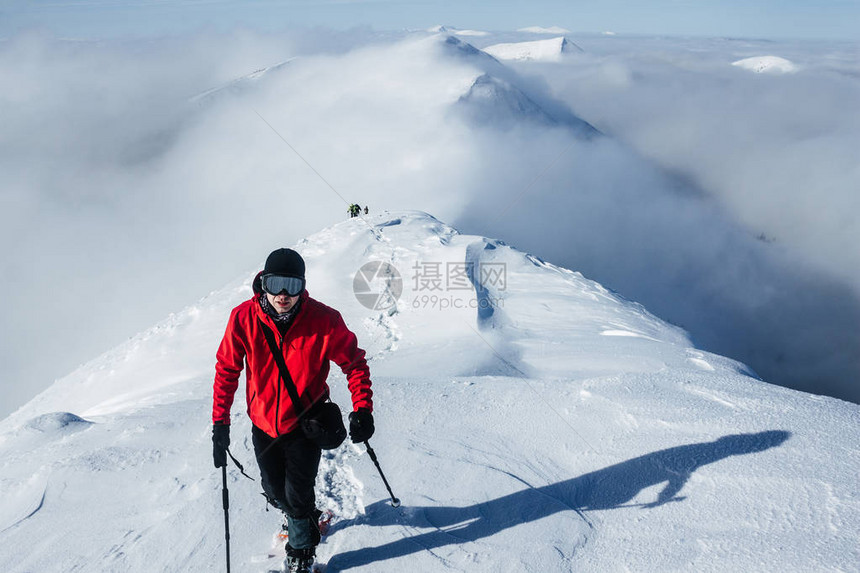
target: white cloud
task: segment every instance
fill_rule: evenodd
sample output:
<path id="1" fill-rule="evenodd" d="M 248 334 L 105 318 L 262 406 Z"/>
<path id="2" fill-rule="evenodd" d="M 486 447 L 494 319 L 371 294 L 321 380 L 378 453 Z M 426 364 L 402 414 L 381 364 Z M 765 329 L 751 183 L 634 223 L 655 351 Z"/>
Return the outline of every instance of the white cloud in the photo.
<path id="1" fill-rule="evenodd" d="M 855 383 L 860 367 L 855 351 L 860 343 L 858 300 L 860 293 L 860 252 L 850 246 L 860 243 L 860 173 L 853 150 L 860 148 L 860 83 L 851 73 L 850 45 L 802 43 L 769 46 L 803 65 L 801 73 L 785 76 L 759 76 L 734 70 L 729 63 L 748 53 L 762 52 L 762 42 L 717 41 L 614 40 L 591 39 L 583 56 L 559 66 L 522 67 L 530 73 L 539 73 L 552 87 L 553 93 L 603 130 L 623 140 L 688 187 L 706 196 L 723 214 L 689 227 L 690 237 L 661 244 L 643 227 L 641 237 L 630 236 L 630 248 L 613 250 L 611 260 L 593 260 L 588 265 L 594 275 L 692 330 L 695 337 L 718 351 L 735 356 L 759 368 L 768 378 L 812 390 L 825 390 L 857 400 L 860 392 Z M 675 288 L 643 269 L 640 275 L 625 254 L 642 250 L 641 240 L 657 249 L 640 257 L 649 263 L 674 261 L 684 283 Z M 737 241 L 738 234 L 762 237 L 759 246 Z M 685 218 L 682 213 L 669 226 L 677 227 Z M 662 263 L 653 268 L 667 272 Z"/>
<path id="2" fill-rule="evenodd" d="M 252 143 L 267 135 L 248 108 L 228 119 L 188 104 L 188 97 L 284 57 L 314 51 L 338 51 L 355 40 L 350 34 L 291 38 L 257 35 L 239 31 L 231 35 L 134 42 L 69 42 L 29 32 L 0 44 L 0 75 L 5 78 L 0 93 L 0 169 L 4 179 L 0 197 L 0 236 L 4 245 L 0 293 L 7 306 L 0 323 L 4 343 L 0 356 L 3 363 L 4 413 L 81 362 L 110 347 L 235 276 L 237 268 L 249 264 L 274 242 L 293 242 L 299 235 L 282 224 L 260 198 L 264 189 L 274 194 L 277 187 L 250 174 L 237 175 L 250 161 L 235 134 L 244 130 Z"/>

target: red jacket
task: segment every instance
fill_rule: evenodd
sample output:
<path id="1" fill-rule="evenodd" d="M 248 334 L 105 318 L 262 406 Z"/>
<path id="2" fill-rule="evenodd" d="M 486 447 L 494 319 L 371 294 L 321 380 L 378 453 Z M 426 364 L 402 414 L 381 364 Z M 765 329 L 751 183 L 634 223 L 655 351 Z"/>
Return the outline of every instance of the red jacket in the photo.
<path id="1" fill-rule="evenodd" d="M 339 312 L 309 297 L 306 290 L 301 295 L 301 306 L 283 338 L 274 322 L 262 309 L 258 300 L 262 294 L 259 274 L 254 281 L 254 297 L 234 308 L 218 351 L 214 385 L 213 422 L 229 424 L 231 407 L 242 369 L 246 370 L 246 389 L 247 411 L 254 425 L 273 437 L 292 431 L 296 427 L 297 417 L 288 392 L 280 378 L 279 370 L 262 330 L 261 320 L 269 327 L 281 347 L 288 369 L 303 402 L 302 410 L 328 396 L 329 389 L 326 383 L 331 360 L 346 374 L 354 410 L 365 408 L 372 410 L 370 375 L 363 350 L 358 347 L 356 335 L 348 329 Z"/>

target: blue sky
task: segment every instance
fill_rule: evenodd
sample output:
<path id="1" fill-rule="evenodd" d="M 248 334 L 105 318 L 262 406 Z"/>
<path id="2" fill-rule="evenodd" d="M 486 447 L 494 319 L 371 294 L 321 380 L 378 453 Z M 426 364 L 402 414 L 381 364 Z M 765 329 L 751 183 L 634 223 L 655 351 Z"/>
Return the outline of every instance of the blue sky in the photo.
<path id="1" fill-rule="evenodd" d="M 65 2 L 54 0 L 7 0 L 0 10 L 0 35 L 8 36 L 23 29 L 42 28 L 62 36 L 100 37 L 172 34 L 201 29 L 222 30 L 240 26 L 272 31 L 297 26 L 327 26 L 337 28 L 368 26 L 380 29 L 423 28 L 439 24 L 494 30 L 511 30 L 527 26 L 560 26 L 579 33 L 611 31 L 632 34 L 719 36 L 758 38 L 792 38 L 857 39 L 860 35 L 860 0 L 662 0 L 647 3 L 628 0 L 579 1 L 547 0 L 536 2 L 491 1 L 363 0 L 291 0 L 287 1 L 187 0 L 144 1 L 84 0 Z"/>

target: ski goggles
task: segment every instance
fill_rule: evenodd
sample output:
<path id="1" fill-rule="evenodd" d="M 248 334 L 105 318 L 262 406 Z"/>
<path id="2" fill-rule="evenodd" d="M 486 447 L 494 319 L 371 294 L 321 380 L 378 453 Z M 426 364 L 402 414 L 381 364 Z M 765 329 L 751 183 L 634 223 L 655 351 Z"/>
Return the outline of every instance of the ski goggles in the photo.
<path id="1" fill-rule="evenodd" d="M 289 296 L 297 296 L 305 289 L 305 279 L 300 277 L 271 274 L 266 274 L 261 277 L 263 291 L 273 295 L 278 295 L 285 292 Z"/>

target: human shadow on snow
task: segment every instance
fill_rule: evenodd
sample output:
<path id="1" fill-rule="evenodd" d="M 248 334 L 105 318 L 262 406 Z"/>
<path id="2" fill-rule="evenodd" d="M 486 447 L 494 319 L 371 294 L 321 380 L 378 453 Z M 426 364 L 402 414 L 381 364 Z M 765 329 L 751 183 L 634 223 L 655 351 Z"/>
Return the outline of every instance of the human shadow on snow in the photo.
<path id="1" fill-rule="evenodd" d="M 782 445 L 792 434 L 786 431 L 766 431 L 761 433 L 729 435 L 710 442 L 685 445 L 654 452 L 574 478 L 542 487 L 532 487 L 495 499 L 465 507 L 418 506 L 392 510 L 382 500 L 367 507 L 367 514 L 360 522 L 376 526 L 401 525 L 432 530 L 375 547 L 367 547 L 335 555 L 328 564 L 329 572 L 340 571 L 445 546 L 477 541 L 509 528 L 534 521 L 564 511 L 574 511 L 584 517 L 583 511 L 614 509 L 624 507 L 655 508 L 672 501 L 681 501 L 686 498 L 678 495 L 691 475 L 702 466 L 733 456 L 760 452 Z M 654 502 L 643 504 L 629 504 L 642 490 L 666 482 L 665 486 Z M 342 522 L 337 528 L 348 526 L 352 522 Z"/>

